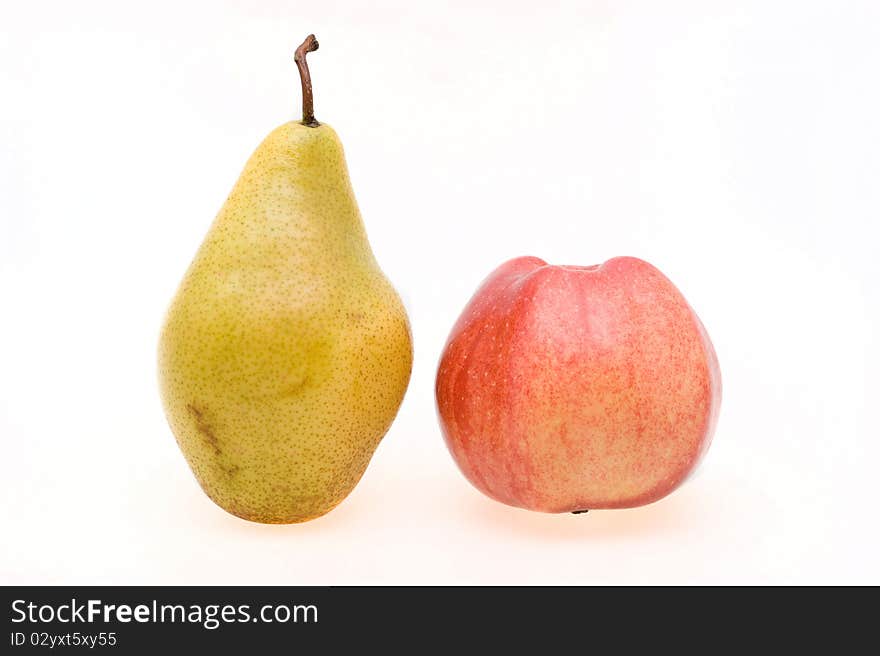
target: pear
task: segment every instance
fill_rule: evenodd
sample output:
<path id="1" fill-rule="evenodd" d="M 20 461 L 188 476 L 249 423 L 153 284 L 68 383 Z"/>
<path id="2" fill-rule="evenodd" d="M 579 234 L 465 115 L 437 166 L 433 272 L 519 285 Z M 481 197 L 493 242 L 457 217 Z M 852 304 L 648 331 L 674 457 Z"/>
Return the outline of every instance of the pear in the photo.
<path id="1" fill-rule="evenodd" d="M 295 52 L 303 89 L 303 121 L 285 123 L 270 133 L 253 153 L 194 258 L 170 306 L 161 333 L 158 358 L 161 397 L 169 424 L 184 456 L 205 493 L 222 508 L 238 517 L 262 523 L 294 523 L 313 519 L 330 511 L 353 490 L 397 413 L 410 379 L 412 360 L 411 330 L 403 304 L 374 259 L 350 182 L 341 142 L 332 128 L 315 120 L 312 108 L 312 87 L 305 55 L 319 46 L 312 34 Z"/>

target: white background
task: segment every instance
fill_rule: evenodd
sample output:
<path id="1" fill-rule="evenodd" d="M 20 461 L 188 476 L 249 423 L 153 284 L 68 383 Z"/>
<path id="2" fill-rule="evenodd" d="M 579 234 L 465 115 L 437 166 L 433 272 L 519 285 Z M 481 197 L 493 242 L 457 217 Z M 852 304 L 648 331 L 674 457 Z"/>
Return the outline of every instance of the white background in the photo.
<path id="1" fill-rule="evenodd" d="M 88 584 L 641 583 L 880 583 L 878 508 L 878 383 L 880 163 L 880 11 L 876 2 L 678 1 L 388 3 L 310 2 L 4 3 L 0 16 L 0 391 L 0 582 Z M 292 50 L 312 30 L 322 46 L 311 58 L 317 117 L 339 131 L 373 249 L 409 309 L 416 344 L 414 375 L 399 416 L 352 496 L 329 515 L 301 526 L 260 526 L 226 515 L 200 492 L 167 427 L 157 393 L 155 350 L 163 313 L 211 221 L 253 149 L 274 126 L 298 117 L 300 97 Z M 697 476 L 669 497 L 646 508 L 575 516 L 536 514 L 499 505 L 468 486 L 446 451 L 434 414 L 433 383 L 437 359 L 451 325 L 481 279 L 505 259 L 527 253 L 561 264 L 592 264 L 620 254 L 646 258 L 676 282 L 706 324 L 720 358 L 725 392 L 715 441 Z"/>

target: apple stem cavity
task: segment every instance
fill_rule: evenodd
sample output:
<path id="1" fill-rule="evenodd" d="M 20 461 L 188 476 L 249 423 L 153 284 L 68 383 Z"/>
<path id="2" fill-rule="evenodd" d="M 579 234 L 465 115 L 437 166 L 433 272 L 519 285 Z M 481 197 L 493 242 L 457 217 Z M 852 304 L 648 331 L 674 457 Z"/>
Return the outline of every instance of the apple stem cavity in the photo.
<path id="1" fill-rule="evenodd" d="M 580 510 L 573 511 L 570 513 L 574 515 L 585 514 L 589 512 L 589 509 L 584 509 Z"/>
<path id="2" fill-rule="evenodd" d="M 301 81 L 302 91 L 302 111 L 303 115 L 301 123 L 308 127 L 317 127 L 321 124 L 314 118 L 313 93 L 309 69 L 306 59 L 307 53 L 315 51 L 319 48 L 319 44 L 314 34 L 309 34 L 295 52 L 294 59 L 297 65 Z"/>

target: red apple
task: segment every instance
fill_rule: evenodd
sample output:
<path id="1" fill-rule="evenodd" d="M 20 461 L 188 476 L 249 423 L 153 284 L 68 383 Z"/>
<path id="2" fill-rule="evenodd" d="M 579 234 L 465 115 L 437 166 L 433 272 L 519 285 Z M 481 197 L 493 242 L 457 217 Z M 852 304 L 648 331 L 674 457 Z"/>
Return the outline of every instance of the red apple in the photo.
<path id="1" fill-rule="evenodd" d="M 677 288 L 656 267 L 633 257 L 619 257 L 594 266 L 552 266 L 535 257 L 521 257 L 502 264 L 484 281 L 454 326 L 439 363 L 436 384 L 438 414 L 448 448 L 465 476 L 483 493 L 506 504 L 544 512 L 575 512 L 591 509 L 632 507 L 651 503 L 672 492 L 692 472 L 710 444 L 720 407 L 721 381 L 716 355 L 703 325 Z"/>

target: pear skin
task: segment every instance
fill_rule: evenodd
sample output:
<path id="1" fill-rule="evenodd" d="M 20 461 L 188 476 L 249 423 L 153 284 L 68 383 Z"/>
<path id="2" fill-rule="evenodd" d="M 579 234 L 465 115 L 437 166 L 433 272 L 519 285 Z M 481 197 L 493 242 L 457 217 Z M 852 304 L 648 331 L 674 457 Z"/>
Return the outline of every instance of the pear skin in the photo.
<path id="1" fill-rule="evenodd" d="M 293 523 L 313 519 L 330 511 L 353 490 L 398 411 L 408 385 L 412 363 L 411 331 L 404 305 L 374 259 L 351 186 L 341 143 L 333 128 L 313 120 L 309 123 L 289 122 L 272 131 L 253 153 L 191 264 L 170 307 L 159 340 L 159 371 L 161 396 L 170 426 L 188 463 L 205 493 L 224 510 L 247 520 L 266 523 Z"/>

